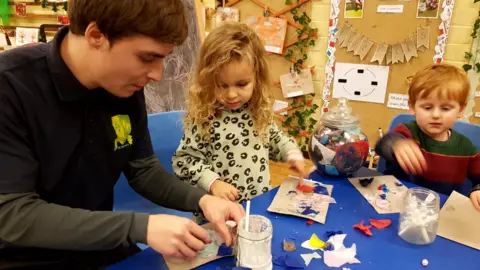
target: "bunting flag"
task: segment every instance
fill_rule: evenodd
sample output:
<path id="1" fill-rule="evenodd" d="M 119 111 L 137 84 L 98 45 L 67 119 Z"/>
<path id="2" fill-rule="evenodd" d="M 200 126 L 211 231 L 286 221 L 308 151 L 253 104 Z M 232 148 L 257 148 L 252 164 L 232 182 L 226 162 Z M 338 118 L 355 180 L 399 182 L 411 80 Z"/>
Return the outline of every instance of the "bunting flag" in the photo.
<path id="1" fill-rule="evenodd" d="M 347 24 L 344 24 L 339 32 L 337 41 L 341 48 L 345 48 L 348 52 L 352 52 L 363 61 L 374 45 L 376 47 L 374 54 L 369 62 L 377 62 L 380 66 L 385 62 L 387 65 L 408 62 L 413 58 L 418 56 L 418 51 L 422 51 L 429 48 L 429 39 L 430 31 L 428 27 L 418 27 L 416 33 L 410 36 L 416 37 L 416 41 L 411 37 L 406 38 L 403 42 L 392 44 L 377 43 L 369 39 L 362 34 L 358 32 L 351 26 Z"/>

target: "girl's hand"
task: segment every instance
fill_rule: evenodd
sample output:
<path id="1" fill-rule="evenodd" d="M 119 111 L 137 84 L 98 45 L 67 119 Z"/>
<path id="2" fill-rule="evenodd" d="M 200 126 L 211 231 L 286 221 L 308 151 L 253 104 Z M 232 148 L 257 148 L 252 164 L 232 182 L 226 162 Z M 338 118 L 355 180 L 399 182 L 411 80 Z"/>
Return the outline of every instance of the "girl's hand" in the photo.
<path id="1" fill-rule="evenodd" d="M 471 200 L 474 207 L 479 211 L 480 211 L 480 190 L 475 190 L 477 191 L 473 191 L 470 195 L 470 200 Z"/>
<path id="2" fill-rule="evenodd" d="M 294 171 L 299 177 L 299 185 L 303 185 L 303 181 L 305 176 L 306 176 L 305 169 L 305 163 L 303 159 L 299 160 L 294 159 L 290 159 L 289 158 L 288 163 L 290 166 L 290 170 Z"/>
<path id="3" fill-rule="evenodd" d="M 235 202 L 239 197 L 238 191 L 235 187 L 230 184 L 229 184 L 217 179 L 212 184 L 210 188 L 211 194 L 217 197 L 218 197 L 231 201 Z"/>

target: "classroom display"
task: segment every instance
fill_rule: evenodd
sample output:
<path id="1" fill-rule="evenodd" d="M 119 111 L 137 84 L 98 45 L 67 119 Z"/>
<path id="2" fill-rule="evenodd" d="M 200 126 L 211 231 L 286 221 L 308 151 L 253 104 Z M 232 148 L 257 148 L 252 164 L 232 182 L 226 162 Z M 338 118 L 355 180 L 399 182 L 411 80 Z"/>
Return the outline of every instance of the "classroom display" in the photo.
<path id="1" fill-rule="evenodd" d="M 348 104 L 347 99 L 341 98 L 338 103 L 337 106 L 322 116 L 321 123 L 314 131 L 309 142 L 308 150 L 311 158 L 316 168 L 325 174 L 332 176 L 343 176 L 350 175 L 359 170 L 365 162 L 368 155 L 369 149 L 368 139 L 360 129 L 358 117 L 354 116 Z"/>
<path id="2" fill-rule="evenodd" d="M 268 211 L 272 212 L 300 217 L 315 221 L 322 224 L 326 223 L 326 218 L 329 206 L 329 204 L 336 202 L 331 198 L 333 186 L 311 181 L 305 180 L 303 186 L 299 186 L 298 178 L 290 177 L 283 181 L 277 193 L 277 194 L 268 208 Z"/>

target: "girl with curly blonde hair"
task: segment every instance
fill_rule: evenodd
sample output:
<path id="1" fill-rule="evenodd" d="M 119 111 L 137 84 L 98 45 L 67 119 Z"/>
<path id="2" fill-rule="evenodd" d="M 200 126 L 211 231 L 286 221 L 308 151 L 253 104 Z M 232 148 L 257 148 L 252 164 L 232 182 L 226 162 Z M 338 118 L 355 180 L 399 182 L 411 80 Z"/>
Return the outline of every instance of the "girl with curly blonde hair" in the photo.
<path id="1" fill-rule="evenodd" d="M 214 195 L 228 200 L 242 202 L 269 190 L 270 180 L 268 159 L 288 161 L 293 169 L 302 176 L 304 167 L 303 157 L 294 140 L 284 135 L 273 120 L 273 96 L 270 89 L 269 73 L 264 46 L 256 33 L 244 24 L 228 23 L 217 28 L 208 35 L 202 47 L 194 79 L 188 95 L 187 108 L 184 124 L 185 134 L 172 160 L 173 170 L 179 178 L 201 188 Z"/>

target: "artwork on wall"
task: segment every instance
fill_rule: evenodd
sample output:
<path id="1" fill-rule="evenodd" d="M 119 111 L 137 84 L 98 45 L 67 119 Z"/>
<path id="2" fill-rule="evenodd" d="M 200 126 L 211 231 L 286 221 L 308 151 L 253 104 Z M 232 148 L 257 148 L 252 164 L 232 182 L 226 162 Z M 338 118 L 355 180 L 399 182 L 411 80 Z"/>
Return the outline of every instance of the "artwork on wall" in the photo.
<path id="1" fill-rule="evenodd" d="M 434 19 L 438 17 L 439 9 L 440 6 L 439 3 L 440 0 L 418 0 L 417 10 L 417 14 L 416 17 L 419 18 L 434 18 Z"/>
<path id="2" fill-rule="evenodd" d="M 37 28 L 27 28 L 17 27 L 15 33 L 15 45 L 18 46 L 22 46 L 24 45 L 38 42 L 39 35 L 39 29 Z"/>
<path id="3" fill-rule="evenodd" d="M 216 11 L 216 27 L 220 26 L 226 22 L 239 22 L 239 11 L 237 8 L 223 7 L 219 7 Z"/>
<path id="4" fill-rule="evenodd" d="M 363 18 L 364 0 L 345 0 L 345 8 L 344 17 L 347 18 Z"/>
<path id="5" fill-rule="evenodd" d="M 246 24 L 255 31 L 258 35 L 264 42 L 266 51 L 279 54 L 283 53 L 284 44 L 286 36 L 287 26 L 287 20 L 285 19 L 273 17 L 253 16 L 249 16 L 246 21 Z"/>
<path id="6" fill-rule="evenodd" d="M 310 94 L 314 93 L 313 82 L 312 77 L 310 69 L 303 69 L 298 73 L 294 71 L 284 75 L 280 76 L 280 80 L 283 96 L 286 98 L 292 98 L 298 96 Z"/>
<path id="7" fill-rule="evenodd" d="M 389 66 L 368 65 L 344 63 L 336 63 L 335 67 L 333 93 L 333 98 L 339 98 L 343 97 L 352 100 L 377 103 L 384 103 L 386 94 L 389 70 Z"/>
<path id="8" fill-rule="evenodd" d="M 189 27 L 188 32 L 188 37 L 182 45 L 176 47 L 171 55 L 164 60 L 163 77 L 161 81 L 155 82 L 150 82 L 145 88 L 145 93 L 148 113 L 156 113 L 165 111 L 180 110 L 185 110 L 185 99 L 188 88 L 190 74 L 194 69 L 201 42 L 194 0 L 183 0 L 187 13 L 187 18 Z"/>

